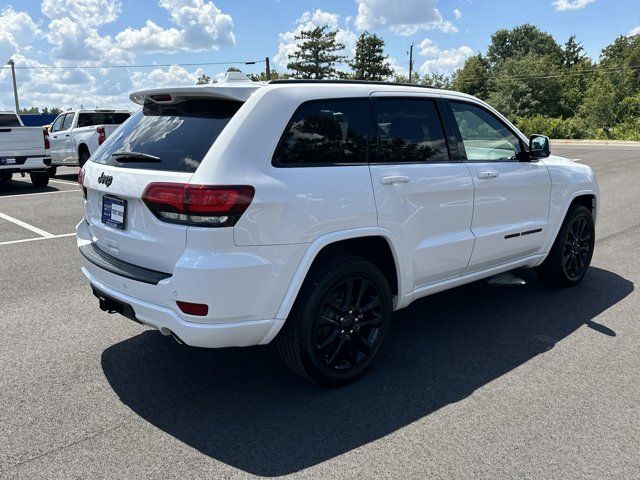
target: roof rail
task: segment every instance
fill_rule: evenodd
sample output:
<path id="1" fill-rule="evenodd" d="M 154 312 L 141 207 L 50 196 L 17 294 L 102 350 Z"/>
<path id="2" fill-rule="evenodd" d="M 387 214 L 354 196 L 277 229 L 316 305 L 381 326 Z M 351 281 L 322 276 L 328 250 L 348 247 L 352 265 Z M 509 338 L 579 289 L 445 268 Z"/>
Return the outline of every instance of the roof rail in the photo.
<path id="1" fill-rule="evenodd" d="M 383 81 L 357 80 L 345 79 L 284 79 L 280 80 L 272 80 L 266 83 L 271 84 L 320 84 L 324 83 L 331 84 L 349 84 L 378 85 L 399 86 L 423 88 L 439 89 L 439 87 L 425 85 L 421 85 L 406 83 Z"/>

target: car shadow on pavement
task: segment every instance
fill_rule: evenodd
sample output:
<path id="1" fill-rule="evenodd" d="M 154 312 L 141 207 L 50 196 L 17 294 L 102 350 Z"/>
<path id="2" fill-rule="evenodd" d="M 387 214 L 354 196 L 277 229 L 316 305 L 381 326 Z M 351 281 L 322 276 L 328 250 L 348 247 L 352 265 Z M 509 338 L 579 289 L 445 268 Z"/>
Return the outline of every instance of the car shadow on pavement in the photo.
<path id="1" fill-rule="evenodd" d="M 151 424 L 201 452 L 234 467 L 256 475 L 273 476 L 289 474 L 322 462 L 385 436 L 447 405 L 464 399 L 477 389 L 544 352 L 585 324 L 610 336 L 616 332 L 594 322 L 595 317 L 630 294 L 634 288 L 632 283 L 611 272 L 592 267 L 582 284 L 570 289 L 553 289 L 542 285 L 531 271 L 520 272 L 527 281 L 527 286 L 495 287 L 479 282 L 426 298 L 395 314 L 393 332 L 381 358 L 369 373 L 354 383 L 338 390 L 309 385 L 288 372 L 271 346 L 237 349 L 209 350 L 183 347 L 154 331 L 148 331 L 112 346 L 102 353 L 102 366 L 107 379 L 122 401 Z"/>
<path id="2" fill-rule="evenodd" d="M 60 188 L 49 186 L 38 188 L 34 187 L 29 180 L 29 176 L 27 176 L 23 179 L 18 174 L 14 175 L 14 180 L 8 181 L 0 181 L 0 197 L 11 196 L 15 196 L 23 194 L 28 194 L 50 192 L 58 191 Z M 19 180 L 25 180 L 27 181 L 17 181 Z"/>

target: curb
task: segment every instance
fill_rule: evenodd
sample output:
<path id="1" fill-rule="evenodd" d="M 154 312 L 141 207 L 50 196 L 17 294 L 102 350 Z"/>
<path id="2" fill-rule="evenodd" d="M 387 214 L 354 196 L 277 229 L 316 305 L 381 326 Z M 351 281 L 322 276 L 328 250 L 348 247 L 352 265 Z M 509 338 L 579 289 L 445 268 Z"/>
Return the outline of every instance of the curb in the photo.
<path id="1" fill-rule="evenodd" d="M 581 145 L 604 146 L 619 146 L 640 147 L 640 141 L 630 141 L 608 140 L 582 140 L 560 139 L 551 139 L 552 144 L 561 145 Z"/>

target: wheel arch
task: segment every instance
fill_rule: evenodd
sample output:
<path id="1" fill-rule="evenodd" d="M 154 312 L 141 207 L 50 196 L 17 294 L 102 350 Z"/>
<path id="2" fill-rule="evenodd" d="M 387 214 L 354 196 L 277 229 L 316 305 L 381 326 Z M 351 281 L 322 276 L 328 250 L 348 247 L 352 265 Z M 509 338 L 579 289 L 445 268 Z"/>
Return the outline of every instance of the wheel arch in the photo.
<path id="1" fill-rule="evenodd" d="M 90 155 L 90 151 L 88 145 L 85 143 L 83 142 L 79 144 L 77 149 L 78 157 L 79 159 L 83 150 L 86 150 Z"/>
<path id="2" fill-rule="evenodd" d="M 383 228 L 376 227 L 372 228 L 361 228 L 331 233 L 320 237 L 309 246 L 296 271 L 277 313 L 276 318 L 285 320 L 296 300 L 302 286 L 310 273 L 317 264 L 329 256 L 344 253 L 354 253 L 370 260 L 380 268 L 387 278 L 395 298 L 394 309 L 398 307 L 398 303 L 403 296 L 403 290 L 406 279 L 403 278 L 400 258 L 391 232 Z"/>

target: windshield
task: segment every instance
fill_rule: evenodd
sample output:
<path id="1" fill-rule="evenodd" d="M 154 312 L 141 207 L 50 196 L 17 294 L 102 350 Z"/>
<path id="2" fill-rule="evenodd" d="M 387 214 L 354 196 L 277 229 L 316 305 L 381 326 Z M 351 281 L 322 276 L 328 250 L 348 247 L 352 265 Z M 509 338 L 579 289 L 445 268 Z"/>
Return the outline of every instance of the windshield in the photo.
<path id="1" fill-rule="evenodd" d="M 201 99 L 191 99 L 178 104 L 164 105 L 148 102 L 115 132 L 107 140 L 90 160 L 100 164 L 119 166 L 129 168 L 185 172 L 194 172 L 219 135 L 243 103 L 238 101 Z M 119 152 L 133 152 L 160 158 L 145 162 L 143 156 L 139 155 L 135 162 L 130 161 L 132 156 L 122 158 Z"/>
<path id="2" fill-rule="evenodd" d="M 20 127 L 21 125 L 16 115 L 14 114 L 0 114 L 0 127 Z"/>

